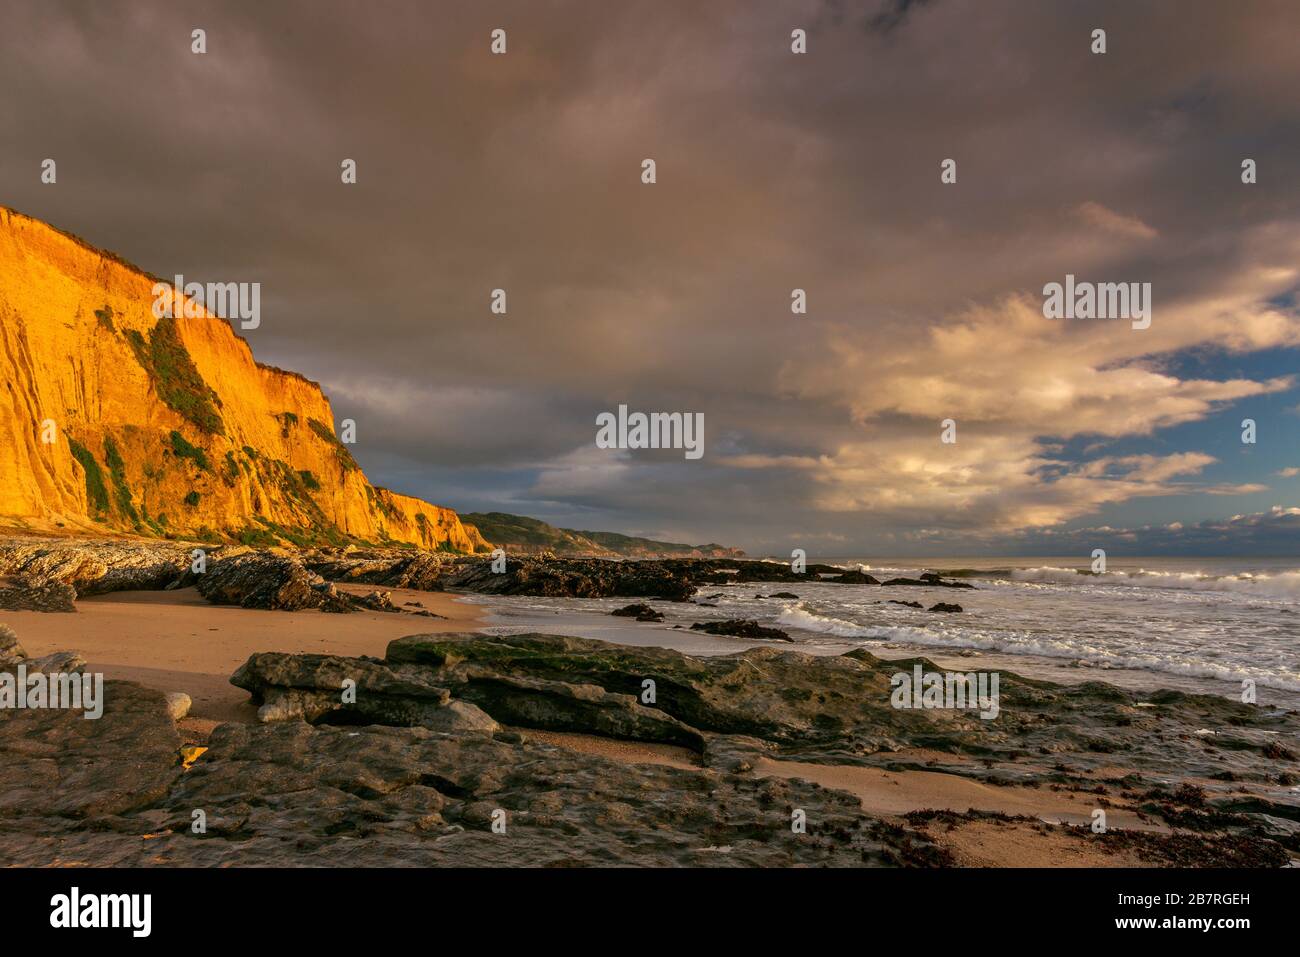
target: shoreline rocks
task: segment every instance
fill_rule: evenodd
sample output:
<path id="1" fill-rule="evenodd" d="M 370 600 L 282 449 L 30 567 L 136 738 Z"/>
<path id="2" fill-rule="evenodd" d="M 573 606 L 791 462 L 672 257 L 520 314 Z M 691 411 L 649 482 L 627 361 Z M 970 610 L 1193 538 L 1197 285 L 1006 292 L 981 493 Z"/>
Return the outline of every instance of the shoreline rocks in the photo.
<path id="1" fill-rule="evenodd" d="M 664 615 L 644 603 L 635 603 L 610 612 L 611 616 L 626 617 L 631 617 L 640 622 L 660 622 L 664 621 Z"/>
<path id="2" fill-rule="evenodd" d="M 866 572 L 813 562 L 800 574 L 781 562 L 724 558 L 683 558 L 628 560 L 593 558 L 558 558 L 552 555 L 508 556 L 505 571 L 496 573 L 491 558 L 399 548 L 309 548 L 297 550 L 161 540 L 16 538 L 0 539 L 0 607 L 69 611 L 77 596 L 128 590 L 161 590 L 195 585 L 219 603 L 271 609 L 310 608 L 344 612 L 358 605 L 356 596 L 339 597 L 329 583 L 374 585 L 381 589 L 462 590 L 486 594 L 584 598 L 654 598 L 677 602 L 690 601 L 702 586 L 763 582 L 840 584 L 857 586 L 974 588 L 969 582 L 947 581 L 929 571 L 917 579 L 895 578 L 882 583 Z M 202 549 L 207 568 L 198 575 L 191 570 L 194 549 Z M 275 582 L 258 586 L 254 580 L 261 574 Z M 780 592 L 768 597 L 789 598 L 792 592 Z M 212 581 L 220 565 L 223 582 Z"/>
<path id="3" fill-rule="evenodd" d="M 897 586 L 916 587 L 939 587 L 959 589 L 974 589 L 975 586 L 967 582 L 943 580 L 939 575 L 932 573 L 925 573 L 918 579 L 902 577 L 890 579 L 882 583 L 885 587 Z"/>
<path id="4" fill-rule="evenodd" d="M 263 706 L 258 725 L 218 725 L 199 748 L 184 749 L 166 696 L 129 682 L 108 681 L 101 720 L 59 710 L 0 711 L 0 853 L 17 865 L 63 861 L 139 865 L 532 865 L 563 864 L 799 866 L 941 865 L 954 863 L 941 844 L 943 830 L 980 816 L 916 811 L 899 825 L 876 818 L 850 793 L 755 771 L 764 760 L 949 774 L 982 784 L 1031 786 L 1087 793 L 1098 806 L 1124 806 L 1170 824 L 1173 834 L 1116 831 L 1114 840 L 1154 863 L 1214 863 L 1223 847 L 1248 866 L 1275 865 L 1300 851 L 1300 802 L 1277 781 L 1296 776 L 1300 714 L 1172 691 L 1140 695 L 1096 682 L 1064 686 L 1002 673 L 1000 715 L 990 722 L 967 710 L 894 708 L 891 676 L 913 669 L 938 670 L 926 658 L 884 661 L 863 650 L 827 657 L 768 647 L 700 659 L 664 649 L 545 634 L 495 636 L 467 633 L 405 636 L 390 643 L 383 659 L 273 653 L 254 654 L 230 679 Z M 699 766 L 627 763 L 545 743 L 532 729 L 688 748 Z M 807 836 L 790 842 L 790 808 L 806 810 Z M 22 653 L 16 634 L 0 627 L 0 656 Z M 206 811 L 206 833 L 189 829 L 195 807 Z M 507 821 L 509 839 L 492 831 L 496 820 Z"/>
<path id="5" fill-rule="evenodd" d="M 779 629 L 765 627 L 752 620 L 738 619 L 726 620 L 691 624 L 691 630 L 700 631 L 714 635 L 733 637 L 782 641 L 789 642 L 794 641 L 787 633 Z"/>
<path id="6" fill-rule="evenodd" d="M 0 610 L 19 611 L 33 611 L 51 613 L 68 613 L 76 611 L 75 602 L 78 593 L 70 584 L 56 580 L 37 580 L 24 575 L 0 583 Z"/>

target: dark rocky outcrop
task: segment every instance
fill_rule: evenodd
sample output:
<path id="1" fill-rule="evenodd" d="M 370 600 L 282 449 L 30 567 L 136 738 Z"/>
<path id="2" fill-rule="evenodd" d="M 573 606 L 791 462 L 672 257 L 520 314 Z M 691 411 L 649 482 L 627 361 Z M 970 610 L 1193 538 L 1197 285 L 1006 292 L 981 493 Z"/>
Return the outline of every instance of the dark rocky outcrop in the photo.
<path id="1" fill-rule="evenodd" d="M 0 541 L 0 575 L 20 578 L 36 585 L 57 582 L 71 586 L 81 596 L 122 590 L 165 589 L 189 570 L 194 545 L 177 542 L 14 538 Z"/>
<path id="2" fill-rule="evenodd" d="M 892 599 L 887 601 L 889 603 L 912 608 L 920 609 L 924 607 L 921 602 L 897 600 Z"/>
<path id="3" fill-rule="evenodd" d="M 296 556 L 266 552 L 251 552 L 225 557 L 219 557 L 208 563 L 206 573 L 195 577 L 199 594 L 212 603 L 270 610 L 294 611 L 311 608 L 334 612 L 355 611 L 354 601 L 318 575 L 308 570 Z"/>
<path id="4" fill-rule="evenodd" d="M 38 580 L 24 575 L 7 580 L 0 580 L 0 609 L 14 611 L 61 612 L 75 612 L 76 591 L 70 584 L 57 580 Z"/>
<path id="5" fill-rule="evenodd" d="M 391 591 L 375 591 L 358 595 L 342 590 L 307 567 L 299 555 L 270 551 L 249 551 L 225 556 L 219 555 L 209 563 L 205 574 L 192 576 L 200 594 L 213 604 L 232 604 L 247 608 L 289 611 L 316 609 L 326 612 L 344 613 L 365 610 L 387 613 L 439 617 L 426 610 L 410 610 L 394 604 Z"/>
<path id="6" fill-rule="evenodd" d="M 958 613 L 963 611 L 962 605 L 951 603 L 939 602 L 929 608 L 928 611 L 933 612 L 954 613 Z"/>
<path id="7" fill-rule="evenodd" d="M 385 661 L 390 665 L 431 667 L 454 696 L 463 696 L 462 687 L 498 677 L 535 679 L 571 686 L 588 686 L 635 701 L 645 693 L 647 679 L 654 684 L 654 710 L 703 734 L 740 735 L 762 739 L 805 758 L 824 746 L 847 753 L 899 745 L 910 736 L 906 729 L 920 729 L 938 720 L 940 728 L 969 723 L 970 714 L 954 722 L 952 713 L 898 711 L 889 705 L 889 675 L 899 670 L 867 655 L 822 657 L 771 648 L 756 648 L 730 655 L 695 658 L 663 648 L 631 648 L 588 639 L 538 634 L 498 636 L 442 635 L 407 636 L 390 643 Z M 636 740 L 676 743 L 677 724 L 637 734 Z M 566 727 L 547 725 L 555 730 L 584 730 L 579 723 Z M 482 707 L 502 721 L 488 704 Z"/>
<path id="8" fill-rule="evenodd" d="M 231 683 L 251 692 L 253 703 L 259 706 L 258 719 L 265 722 L 298 718 L 313 722 L 418 726 L 441 730 L 496 730 L 496 724 L 489 717 L 465 701 L 453 702 L 447 688 L 437 683 L 428 669 L 395 668 L 378 661 L 322 655 L 295 655 L 279 653 L 261 653 L 253 656 L 231 676 Z"/>
<path id="9" fill-rule="evenodd" d="M 842 584 L 880 585 L 879 580 L 870 575 L 859 570 L 854 571 L 847 571 L 840 575 L 826 579 L 825 580 L 830 582 Z"/>
<path id="10" fill-rule="evenodd" d="M 924 573 L 917 579 L 902 577 L 893 578 L 883 582 L 883 586 L 936 587 L 967 589 L 974 589 L 975 586 L 967 582 L 943 580 L 937 573 Z"/>
<path id="11" fill-rule="evenodd" d="M 762 626 L 753 620 L 737 619 L 722 620 L 692 624 L 691 629 L 715 635 L 754 639 L 785 641 L 793 641 L 787 633 L 778 629 Z"/>
<path id="12" fill-rule="evenodd" d="M 357 601 L 339 597 L 323 583 L 368 584 L 384 589 L 459 590 L 490 594 L 588 598 L 656 598 L 675 601 L 689 601 L 701 586 L 763 582 L 877 585 L 877 579 L 863 572 L 815 562 L 799 573 L 781 562 L 722 558 L 673 558 L 626 561 L 594 558 L 559 558 L 550 554 L 508 558 L 504 573 L 494 573 L 492 559 L 401 548 L 345 546 L 288 551 L 242 546 L 158 541 L 17 539 L 0 540 L 0 578 L 11 579 L 10 607 L 66 607 L 69 594 L 62 584 L 75 590 L 71 597 L 124 590 L 161 589 L 198 585 L 215 601 L 261 608 L 303 607 L 343 612 L 357 606 Z M 969 583 L 945 581 L 932 572 L 915 579 L 895 578 L 883 584 L 973 589 Z M 190 570 L 195 548 L 201 548 L 207 566 L 204 574 Z M 252 580 L 264 571 L 274 582 L 258 587 Z M 209 580 L 218 565 L 225 565 L 220 585 Z M 5 607 L 5 591 L 0 586 L 0 607 Z M 780 592 L 771 597 L 790 597 L 791 592 Z"/>
<path id="13" fill-rule="evenodd" d="M 636 603 L 611 611 L 610 615 L 622 617 L 632 617 L 641 622 L 660 622 L 664 621 L 664 615 L 644 603 Z"/>
<path id="14" fill-rule="evenodd" d="M 489 594 L 592 598 L 623 597 L 653 597 L 683 602 L 695 592 L 696 586 L 686 568 L 691 562 L 663 561 L 639 561 L 631 562 L 575 559 L 565 560 L 523 558 L 508 562 L 505 573 L 493 572 L 491 561 L 459 561 L 443 579 L 445 587 L 457 588 Z"/>
<path id="15" fill-rule="evenodd" d="M 353 603 L 360 607 L 379 612 L 400 614 L 404 610 L 392 602 L 392 593 L 388 591 L 374 591 L 361 596 L 350 596 Z"/>
<path id="16" fill-rule="evenodd" d="M 766 646 L 726 655 L 695 658 L 662 648 L 633 648 L 573 637 L 530 634 L 502 636 L 440 635 L 410 636 L 389 643 L 387 663 L 432 667 L 456 697 L 460 675 L 526 677 L 575 685 L 591 685 L 619 695 L 641 696 L 648 678 L 655 683 L 654 708 L 705 734 L 759 738 L 791 759 L 876 763 L 889 751 L 924 746 L 1020 766 L 1011 776 L 1030 773 L 1061 774 L 1130 762 L 1140 773 L 1173 777 L 1229 771 L 1254 781 L 1273 780 L 1280 771 L 1276 763 L 1263 757 L 1267 748 L 1300 735 L 1300 714 L 1270 711 L 1213 696 L 1164 691 L 1144 695 L 1097 682 L 1061 686 L 1000 671 L 1000 714 L 996 720 L 982 720 L 975 710 L 928 709 L 900 710 L 891 705 L 892 677 L 920 665 L 924 671 L 943 671 L 926 658 L 882 660 L 861 649 L 839 656 L 819 656 Z M 1213 736 L 1213 754 L 1206 754 L 1207 739 L 1194 733 L 1205 727 L 1232 728 L 1232 733 Z M 966 765 L 960 772 L 986 778 L 1004 776 Z M 713 754 L 721 745 L 713 738 L 707 750 Z"/>
<path id="17" fill-rule="evenodd" d="M 313 549 L 302 554 L 302 560 L 309 570 L 332 582 L 352 582 L 386 587 L 432 591 L 442 591 L 442 577 L 451 566 L 453 556 L 444 553 L 403 550 L 365 550 L 354 548 L 339 549 Z"/>

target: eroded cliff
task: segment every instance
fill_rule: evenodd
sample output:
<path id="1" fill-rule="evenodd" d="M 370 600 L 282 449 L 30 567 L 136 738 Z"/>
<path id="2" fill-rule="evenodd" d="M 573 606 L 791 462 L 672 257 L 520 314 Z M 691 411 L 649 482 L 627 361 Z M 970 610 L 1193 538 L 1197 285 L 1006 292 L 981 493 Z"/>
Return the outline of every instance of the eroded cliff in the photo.
<path id="1" fill-rule="evenodd" d="M 205 313 L 197 318 L 156 319 L 152 310 L 155 278 L 42 222 L 0 206 L 0 424 L 0 525 L 35 530 L 216 538 L 262 543 L 391 542 L 465 552 L 489 548 L 474 526 L 462 523 L 454 511 L 371 485 L 337 434 L 330 404 L 318 385 L 302 376 L 256 363 L 248 345 L 224 319 Z"/>

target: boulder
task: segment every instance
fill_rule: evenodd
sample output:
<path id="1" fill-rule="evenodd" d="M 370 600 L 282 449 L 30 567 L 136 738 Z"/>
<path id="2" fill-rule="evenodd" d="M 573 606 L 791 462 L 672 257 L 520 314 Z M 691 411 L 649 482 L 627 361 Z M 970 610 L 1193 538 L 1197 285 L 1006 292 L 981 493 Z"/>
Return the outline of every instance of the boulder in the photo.
<path id="1" fill-rule="evenodd" d="M 880 584 L 879 580 L 870 575 L 858 570 L 847 571 L 840 575 L 825 579 L 825 581 L 843 584 L 853 584 L 876 585 Z"/>
<path id="2" fill-rule="evenodd" d="M 664 621 L 664 615 L 644 603 L 633 604 L 611 611 L 610 615 L 624 617 L 632 617 L 641 622 L 660 622 Z"/>
<path id="3" fill-rule="evenodd" d="M 165 696 L 167 710 L 173 721 L 180 721 L 187 716 L 192 706 L 192 700 L 189 695 L 182 692 L 168 692 Z"/>
<path id="4" fill-rule="evenodd" d="M 742 638 L 787 641 L 793 641 L 787 633 L 778 629 L 761 626 L 756 621 L 740 619 L 730 619 L 726 620 L 692 624 L 691 629 L 710 634 Z"/>
<path id="5" fill-rule="evenodd" d="M 968 589 L 975 589 L 974 585 L 966 582 L 942 580 L 939 576 L 932 573 L 928 573 L 919 579 L 903 577 L 892 578 L 882 583 L 886 586 L 937 587 Z"/>
<path id="6" fill-rule="evenodd" d="M 365 609 L 387 613 L 400 613 L 404 611 L 393 603 L 390 591 L 374 591 L 362 596 L 348 596 L 353 604 Z"/>

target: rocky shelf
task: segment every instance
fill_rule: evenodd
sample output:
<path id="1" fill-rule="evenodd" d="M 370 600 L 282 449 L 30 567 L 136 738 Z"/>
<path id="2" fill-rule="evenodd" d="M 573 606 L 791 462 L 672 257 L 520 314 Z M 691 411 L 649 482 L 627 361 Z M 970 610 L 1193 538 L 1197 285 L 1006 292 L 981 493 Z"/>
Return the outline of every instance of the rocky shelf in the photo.
<path id="1" fill-rule="evenodd" d="M 1281 865 L 1300 853 L 1300 763 L 1293 752 L 1300 715 L 1171 691 L 1140 695 L 1099 683 L 1059 686 L 1002 672 L 1000 715 L 989 722 L 970 711 L 897 709 L 890 705 L 891 676 L 928 660 L 883 661 L 864 651 L 823 658 L 768 646 L 700 660 L 666 649 L 626 647 L 560 635 L 410 635 L 390 643 L 384 659 L 268 653 L 254 654 L 231 679 L 259 704 L 258 724 L 219 724 L 190 752 L 162 694 L 129 682 L 107 681 L 104 717 L 92 722 L 68 711 L 0 711 L 0 857 L 17 864 L 603 865 L 856 866 L 953 864 L 942 833 L 979 813 L 872 814 L 853 794 L 804 779 L 818 769 L 939 772 L 990 788 L 1059 790 L 1086 795 L 1085 806 L 1126 809 L 1161 829 L 1091 834 L 1086 827 L 1055 826 L 1060 839 L 1112 849 L 1147 863 Z M 662 764 L 620 761 L 553 743 L 557 733 L 670 749 L 680 759 Z M 15 638 L 0 669 L 22 658 Z M 800 768 L 801 774 L 759 773 L 769 766 Z M 790 826 L 797 813 L 807 821 L 802 834 Z M 1003 815 L 998 826 L 1024 826 Z"/>

